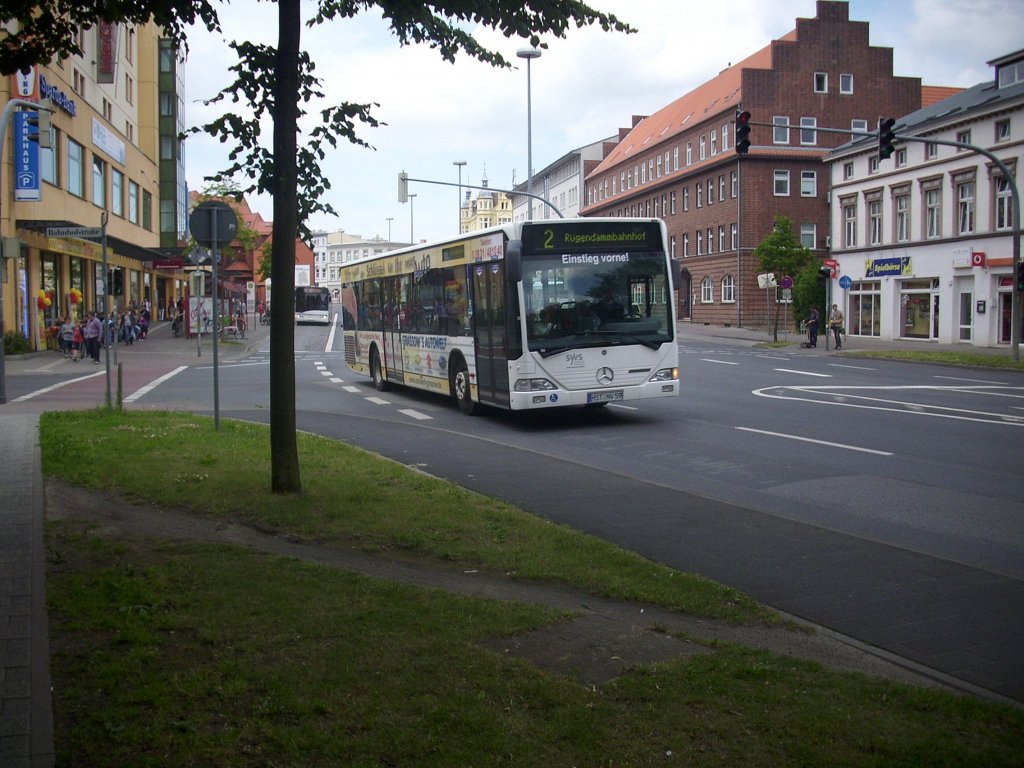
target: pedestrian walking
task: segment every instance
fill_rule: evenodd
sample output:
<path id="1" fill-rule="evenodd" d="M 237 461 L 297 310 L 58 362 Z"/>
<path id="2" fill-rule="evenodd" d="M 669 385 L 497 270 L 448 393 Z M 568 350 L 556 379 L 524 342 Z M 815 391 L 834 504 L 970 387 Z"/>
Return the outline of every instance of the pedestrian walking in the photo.
<path id="1" fill-rule="evenodd" d="M 808 335 L 807 347 L 812 348 L 816 347 L 817 342 L 820 317 L 817 309 L 812 307 L 808 316 L 804 322 L 804 327 L 806 328 Z"/>
<path id="2" fill-rule="evenodd" d="M 84 330 L 84 338 L 87 352 L 95 364 L 99 364 L 99 354 L 101 342 L 101 338 L 103 334 L 103 325 L 96 312 L 91 312 Z"/>
<path id="3" fill-rule="evenodd" d="M 829 318 L 829 328 L 834 335 L 835 345 L 835 349 L 841 349 L 842 345 L 842 336 L 844 332 L 844 313 L 838 308 L 837 304 L 833 304 Z"/>
<path id="4" fill-rule="evenodd" d="M 74 337 L 74 325 L 69 317 L 65 317 L 59 331 L 60 348 L 65 359 L 70 358 L 72 354 L 72 348 Z"/>

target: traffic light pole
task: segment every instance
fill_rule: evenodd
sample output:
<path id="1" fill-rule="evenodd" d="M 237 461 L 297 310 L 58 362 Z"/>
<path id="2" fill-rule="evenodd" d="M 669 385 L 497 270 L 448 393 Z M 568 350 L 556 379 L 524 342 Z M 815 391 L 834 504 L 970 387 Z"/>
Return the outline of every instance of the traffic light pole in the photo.
<path id="1" fill-rule="evenodd" d="M 530 193 L 514 190 L 509 190 L 492 187 L 477 186 L 465 183 L 455 184 L 449 182 L 411 178 L 404 171 L 399 174 L 399 202 L 407 202 L 407 182 L 412 182 L 451 186 L 497 192 L 501 192 L 510 195 L 520 195 L 541 201 L 553 210 L 561 218 L 565 217 L 556 206 L 542 196 Z"/>

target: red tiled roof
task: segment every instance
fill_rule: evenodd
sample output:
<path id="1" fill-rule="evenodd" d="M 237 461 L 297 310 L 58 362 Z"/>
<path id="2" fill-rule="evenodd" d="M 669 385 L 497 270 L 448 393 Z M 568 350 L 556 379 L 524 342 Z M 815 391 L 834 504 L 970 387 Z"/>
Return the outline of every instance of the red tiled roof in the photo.
<path id="1" fill-rule="evenodd" d="M 957 87 L 934 86 L 922 85 L 921 90 L 921 107 L 925 108 L 945 99 L 963 92 L 966 89 Z"/>
<path id="2" fill-rule="evenodd" d="M 687 130 L 690 125 L 718 114 L 733 110 L 740 102 L 742 73 L 743 69 L 772 69 L 772 43 L 724 71 L 636 124 L 590 175 L 599 174 L 637 155 L 641 152 Z M 796 41 L 796 29 L 779 39 L 789 41 Z"/>

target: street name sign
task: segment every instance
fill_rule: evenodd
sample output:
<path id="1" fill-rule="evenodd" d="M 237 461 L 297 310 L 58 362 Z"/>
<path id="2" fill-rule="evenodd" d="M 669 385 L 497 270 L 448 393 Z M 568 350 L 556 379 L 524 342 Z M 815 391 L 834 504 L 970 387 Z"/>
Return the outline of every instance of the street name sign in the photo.
<path id="1" fill-rule="evenodd" d="M 102 227 L 48 227 L 46 230 L 47 237 L 54 238 L 100 238 L 102 235 Z"/>

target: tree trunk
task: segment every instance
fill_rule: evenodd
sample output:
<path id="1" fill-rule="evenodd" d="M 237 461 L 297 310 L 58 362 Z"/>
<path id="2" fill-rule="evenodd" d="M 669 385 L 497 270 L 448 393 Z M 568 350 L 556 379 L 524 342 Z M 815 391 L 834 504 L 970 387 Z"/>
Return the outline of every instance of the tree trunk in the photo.
<path id="1" fill-rule="evenodd" d="M 297 135 L 299 79 L 300 0 L 278 0 L 279 18 L 279 42 L 276 55 L 273 91 L 273 233 L 271 274 L 274 293 L 270 332 L 270 427 L 272 492 L 277 493 L 300 493 L 301 484 L 296 437 L 294 335 L 295 243 L 297 233 Z"/>

